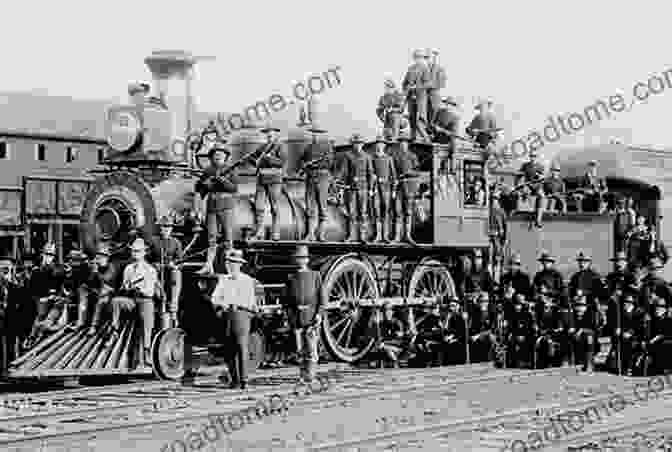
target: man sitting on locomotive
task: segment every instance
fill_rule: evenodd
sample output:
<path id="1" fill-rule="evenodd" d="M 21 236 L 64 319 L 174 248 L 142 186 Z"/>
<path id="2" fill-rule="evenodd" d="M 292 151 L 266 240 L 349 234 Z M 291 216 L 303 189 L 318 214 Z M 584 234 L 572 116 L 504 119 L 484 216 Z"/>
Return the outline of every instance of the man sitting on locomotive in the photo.
<path id="1" fill-rule="evenodd" d="M 67 289 L 73 296 L 77 305 L 77 320 L 75 326 L 76 329 L 83 329 L 88 320 L 89 310 L 91 300 L 90 299 L 86 284 L 90 276 L 90 270 L 87 255 L 79 250 L 72 250 L 67 257 L 68 265 L 65 285 Z"/>
<path id="2" fill-rule="evenodd" d="M 221 226 L 225 250 L 231 249 L 233 245 L 233 227 L 234 223 L 233 212 L 235 205 L 238 188 L 235 175 L 228 174 L 226 166 L 230 157 L 231 153 L 229 148 L 219 144 L 212 147 L 208 154 L 211 165 L 205 169 L 203 174 L 195 186 L 195 190 L 198 195 L 194 203 L 197 210 L 197 217 L 202 220 L 204 210 L 208 234 L 208 244 L 206 264 L 197 272 L 202 275 L 215 273 L 213 267 L 217 251 L 217 242 L 219 229 Z"/>
<path id="3" fill-rule="evenodd" d="M 157 269 L 146 261 L 147 247 L 143 239 L 138 238 L 131 244 L 131 252 L 132 262 L 127 265 L 123 272 L 123 280 L 121 290 L 125 296 L 114 297 L 111 302 L 113 310 L 113 330 L 112 335 L 108 343 L 115 343 L 119 336 L 120 317 L 121 311 L 131 311 L 137 307 L 142 327 L 139 343 L 139 359 L 141 367 L 151 366 L 151 355 L 150 350 L 155 317 L 155 308 L 154 299 L 160 289 L 159 279 Z"/>
<path id="4" fill-rule="evenodd" d="M 579 190 L 573 195 L 582 206 L 582 211 L 584 201 L 588 201 L 586 206 L 588 211 L 596 211 L 602 214 L 606 209 L 607 205 L 605 196 L 607 192 L 606 179 L 598 177 L 597 168 L 597 161 L 591 160 L 588 164 L 586 173 L 582 176 L 579 182 Z"/>
<path id="5" fill-rule="evenodd" d="M 180 270 L 178 262 L 184 257 L 182 246 L 179 240 L 172 236 L 174 224 L 170 217 L 164 216 L 159 220 L 160 236 L 154 243 L 153 252 L 150 261 L 158 264 L 159 274 L 163 284 L 163 291 L 166 295 L 168 301 L 167 312 L 168 316 L 164 316 L 163 323 L 166 328 L 171 321 L 174 322 L 177 317 L 179 297 L 181 292 L 182 284 L 182 274 Z"/>
<path id="6" fill-rule="evenodd" d="M 538 196 L 543 195 L 543 189 L 542 184 L 544 175 L 546 170 L 543 164 L 536 159 L 538 155 L 536 150 L 530 150 L 528 162 L 523 163 L 519 171 L 519 174 L 515 182 L 518 201 L 516 210 L 523 210 L 523 206 L 520 202 L 525 202 L 532 193 Z"/>
<path id="7" fill-rule="evenodd" d="M 118 266 L 110 261 L 111 254 L 108 246 L 104 244 L 98 244 L 92 265 L 89 279 L 86 285 L 88 292 L 94 295 L 95 301 L 94 310 L 88 334 L 90 336 L 95 335 L 100 323 L 103 310 L 109 309 L 112 295 L 118 289 L 120 274 Z M 117 330 L 119 325 L 117 316 L 117 323 L 113 323 Z"/>
<path id="8" fill-rule="evenodd" d="M 42 247 L 41 264 L 38 268 L 33 270 L 30 281 L 28 286 L 32 292 L 33 299 L 37 307 L 37 314 L 29 337 L 26 341 L 25 347 L 29 348 L 43 333 L 56 330 L 65 325 L 63 315 L 66 302 L 65 281 L 66 274 L 64 267 L 55 263 L 56 248 L 54 243 L 49 242 Z"/>

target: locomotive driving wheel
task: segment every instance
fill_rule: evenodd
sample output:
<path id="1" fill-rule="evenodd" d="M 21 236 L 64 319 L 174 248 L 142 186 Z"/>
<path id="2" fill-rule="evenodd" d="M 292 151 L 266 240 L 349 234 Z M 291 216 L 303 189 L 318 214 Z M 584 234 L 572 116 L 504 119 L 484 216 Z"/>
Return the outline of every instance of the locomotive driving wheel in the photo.
<path id="1" fill-rule="evenodd" d="M 323 294 L 326 304 L 326 308 L 322 325 L 322 331 L 327 349 L 336 358 L 344 362 L 352 363 L 364 357 L 375 344 L 376 338 L 370 325 L 371 317 L 374 313 L 374 303 L 379 297 L 379 291 L 375 275 L 368 264 L 355 256 L 346 256 L 339 259 L 329 267 L 323 280 Z"/>
<path id="2" fill-rule="evenodd" d="M 423 326 L 423 321 L 428 317 L 429 313 L 423 308 L 428 305 L 443 304 L 447 297 L 456 295 L 455 285 L 448 269 L 444 264 L 437 260 L 432 258 L 426 258 L 414 267 L 407 284 L 407 298 L 425 298 L 423 305 L 415 304 L 410 305 L 408 313 L 414 323 L 416 330 L 421 330 Z"/>
<path id="3" fill-rule="evenodd" d="M 185 336 L 185 332 L 179 328 L 168 328 L 159 332 L 154 339 L 152 344 L 151 355 L 153 368 L 158 377 L 162 379 L 173 380 L 178 380 L 184 376 L 185 372 L 185 355 L 184 350 L 185 344 L 184 340 Z"/>

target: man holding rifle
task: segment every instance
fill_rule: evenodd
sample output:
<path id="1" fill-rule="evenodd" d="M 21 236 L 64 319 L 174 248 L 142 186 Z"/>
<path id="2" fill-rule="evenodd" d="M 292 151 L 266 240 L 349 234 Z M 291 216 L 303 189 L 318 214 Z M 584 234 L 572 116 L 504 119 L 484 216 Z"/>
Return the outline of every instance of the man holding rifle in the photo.
<path id="1" fill-rule="evenodd" d="M 496 119 L 492 109 L 492 100 L 486 99 L 478 102 L 475 108 L 479 112 L 472 120 L 466 130 L 467 134 L 473 138 L 483 149 L 487 149 L 497 138 L 499 133 L 502 129 L 498 127 Z"/>
<path id="2" fill-rule="evenodd" d="M 175 320 L 178 310 L 179 295 L 182 287 L 182 274 L 178 267 L 177 262 L 183 258 L 183 251 L 182 246 L 179 240 L 172 236 L 174 224 L 172 220 L 168 216 L 164 216 L 159 221 L 160 234 L 154 245 L 154 255 L 152 261 L 159 264 L 160 278 L 164 292 L 168 298 L 167 312 L 170 316 L 170 320 Z M 169 322 L 168 316 L 164 316 L 164 323 L 168 326 Z"/>
<path id="3" fill-rule="evenodd" d="M 233 210 L 235 205 L 238 188 L 233 171 L 235 169 L 232 165 L 227 167 L 231 152 L 229 148 L 222 144 L 216 144 L 209 150 L 210 166 L 205 169 L 195 188 L 197 195 L 195 202 L 199 222 L 202 222 L 204 210 L 208 234 L 208 245 L 206 263 L 197 273 L 202 275 L 214 273 L 213 265 L 216 256 L 218 232 L 221 225 L 224 245 L 227 250 L 233 248 Z"/>
<path id="4" fill-rule="evenodd" d="M 354 242 L 358 241 L 366 242 L 368 237 L 368 200 L 370 196 L 370 191 L 374 187 L 375 177 L 372 160 L 371 156 L 363 150 L 364 140 L 360 134 L 355 133 L 351 138 L 350 142 L 352 146 L 352 150 L 344 161 L 344 165 L 342 169 L 342 175 L 348 188 L 347 199 L 347 209 L 349 217 L 349 235 L 348 242 Z M 359 231 L 359 240 L 356 238 Z"/>
<path id="5" fill-rule="evenodd" d="M 460 138 L 458 135 L 460 124 L 460 117 L 458 113 L 458 102 L 452 97 L 447 97 L 441 100 L 441 106 L 434 116 L 433 127 L 435 131 L 434 141 L 441 144 L 449 144 L 451 151 L 455 149 L 455 139 Z"/>
<path id="6" fill-rule="evenodd" d="M 279 139 L 279 129 L 269 125 L 261 131 L 267 135 L 267 143 L 260 148 L 261 154 L 257 160 L 257 180 L 255 198 L 255 217 L 256 223 L 255 240 L 264 240 L 264 227 L 263 223 L 267 200 L 270 207 L 272 220 L 271 231 L 271 239 L 275 241 L 280 240 L 280 233 L 278 217 L 278 206 L 282 191 L 282 184 L 284 176 L 284 168 L 286 161 L 286 156 Z"/>
<path id="7" fill-rule="evenodd" d="M 327 201 L 333 161 L 333 150 L 329 141 L 319 139 L 317 135 L 326 133 L 326 130 L 321 129 L 313 123 L 308 131 L 313 134 L 313 141 L 306 149 L 298 161 L 305 176 L 305 203 L 308 220 L 307 231 L 302 240 L 309 241 L 325 241 L 325 227 L 327 219 Z"/>
<path id="8" fill-rule="evenodd" d="M 396 139 L 399 135 L 404 105 L 404 95 L 396 89 L 395 82 L 391 79 L 386 79 L 384 84 L 385 88 L 384 94 L 380 97 L 376 111 L 376 115 L 384 125 L 384 136 Z"/>

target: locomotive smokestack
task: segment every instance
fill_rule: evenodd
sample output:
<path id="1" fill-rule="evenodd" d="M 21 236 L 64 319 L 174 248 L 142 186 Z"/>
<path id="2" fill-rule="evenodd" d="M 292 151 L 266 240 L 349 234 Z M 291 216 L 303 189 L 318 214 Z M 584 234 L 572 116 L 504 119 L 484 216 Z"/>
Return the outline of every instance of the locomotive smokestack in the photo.
<path id="1" fill-rule="evenodd" d="M 145 62 L 153 76 L 153 95 L 162 99 L 171 113 L 173 120 L 173 138 L 184 138 L 191 129 L 194 111 L 191 82 L 193 77 L 193 69 L 197 59 L 192 54 L 182 51 L 154 51 L 149 57 L 145 58 Z"/>

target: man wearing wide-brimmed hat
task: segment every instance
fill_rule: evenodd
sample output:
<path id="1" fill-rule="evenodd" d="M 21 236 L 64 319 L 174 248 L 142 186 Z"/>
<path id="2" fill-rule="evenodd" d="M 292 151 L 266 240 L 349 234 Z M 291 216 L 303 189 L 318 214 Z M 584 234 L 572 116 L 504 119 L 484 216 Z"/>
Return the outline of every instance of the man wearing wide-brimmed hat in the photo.
<path id="1" fill-rule="evenodd" d="M 154 299 L 160 287 L 158 272 L 146 259 L 148 248 L 144 240 L 138 237 L 131 245 L 130 249 L 132 262 L 127 265 L 123 272 L 122 286 L 121 288 L 125 296 L 114 297 L 111 302 L 113 310 L 112 333 L 107 344 L 113 345 L 120 336 L 120 315 L 122 310 L 131 311 L 137 306 L 140 321 L 142 326 L 141 331 L 141 338 L 138 342 L 139 348 L 138 358 L 140 363 L 140 367 L 151 366 L 151 355 L 150 350 L 155 318 L 155 312 Z"/>
<path id="2" fill-rule="evenodd" d="M 117 264 L 111 262 L 111 252 L 108 244 L 100 243 L 97 247 L 92 266 L 90 278 L 87 284 L 88 291 L 93 294 L 95 299 L 95 305 L 88 335 L 94 336 L 100 324 L 101 318 L 103 311 L 109 309 L 111 297 L 118 288 L 120 281 L 120 270 Z"/>
<path id="3" fill-rule="evenodd" d="M 212 147 L 209 152 L 210 166 L 204 170 L 203 174 L 195 186 L 195 190 L 198 195 L 195 204 L 199 219 L 205 218 L 207 226 L 209 246 L 207 252 L 206 262 L 198 274 L 214 274 L 213 266 L 216 255 L 217 247 L 218 232 L 221 226 L 223 246 L 227 249 L 233 248 L 233 229 L 234 223 L 233 210 L 235 206 L 238 189 L 235 171 L 226 171 L 226 166 L 231 154 L 229 147 L 221 143 Z"/>
<path id="4" fill-rule="evenodd" d="M 570 327 L 568 331 L 573 346 L 574 364 L 582 364 L 584 371 L 592 372 L 596 327 L 595 309 L 592 303 L 588 306 L 587 295 L 581 289 L 577 289 L 573 296 L 572 309 L 572 314 L 570 318 Z"/>
<path id="5" fill-rule="evenodd" d="M 530 275 L 522 270 L 522 260 L 519 253 L 513 253 L 510 258 L 509 263 L 509 270 L 501 276 L 501 286 L 503 287 L 510 281 L 516 292 L 525 293 L 527 297 L 532 297 L 532 285 Z"/>
<path id="6" fill-rule="evenodd" d="M 661 259 L 656 255 L 654 255 L 649 258 L 646 275 L 642 281 L 642 298 L 646 304 L 649 299 L 651 294 L 654 293 L 665 300 L 669 303 L 672 302 L 672 290 L 665 280 L 661 276 L 661 271 L 663 268 L 663 264 Z M 652 314 L 651 306 L 646 305 L 642 307 L 644 308 L 648 314 Z"/>
<path id="7" fill-rule="evenodd" d="M 260 156 L 257 160 L 257 180 L 255 198 L 255 219 L 256 229 L 254 235 L 255 239 L 264 240 L 264 219 L 267 203 L 269 204 L 272 219 L 271 230 L 271 239 L 275 241 L 280 240 L 279 215 L 278 208 L 282 190 L 282 185 L 285 175 L 284 168 L 288 157 L 279 140 L 280 129 L 269 124 L 260 132 L 267 134 L 267 143 L 261 146 L 258 152 Z"/>
<path id="8" fill-rule="evenodd" d="M 615 256 L 609 260 L 614 263 L 614 270 L 606 276 L 606 284 L 610 295 L 617 289 L 623 290 L 635 281 L 632 274 L 628 269 L 628 263 L 625 251 L 620 250 L 615 253 Z"/>
<path id="9" fill-rule="evenodd" d="M 324 304 L 322 296 L 322 282 L 320 272 L 309 269 L 310 256 L 307 246 L 302 245 L 297 247 L 294 256 L 298 269 L 288 280 L 283 300 L 283 304 L 287 310 L 289 318 L 297 339 L 297 350 L 302 359 L 300 378 L 308 382 L 314 378 L 315 368 L 318 362 L 318 351 L 319 329 Z"/>
<path id="10" fill-rule="evenodd" d="M 392 143 L 384 137 L 378 134 L 375 144 L 376 149 L 372 161 L 374 173 L 374 198 L 372 201 L 374 204 L 374 213 L 376 224 L 376 235 L 374 241 L 378 243 L 387 242 L 390 237 L 390 226 L 392 207 L 392 187 L 396 184 L 397 180 L 396 170 L 393 159 L 386 151 L 386 145 Z"/>
<path id="11" fill-rule="evenodd" d="M 393 80 L 388 78 L 384 84 L 385 90 L 384 94 L 380 97 L 376 110 L 376 115 L 383 124 L 385 136 L 389 133 L 391 138 L 396 138 L 399 134 L 403 110 L 404 110 L 404 95 L 397 89 Z"/>
<path id="12" fill-rule="evenodd" d="M 580 251 L 576 259 L 579 270 L 571 276 L 568 288 L 571 297 L 577 290 L 581 289 L 591 303 L 605 296 L 605 289 L 601 275 L 591 268 L 592 260 L 589 254 Z"/>
<path id="13" fill-rule="evenodd" d="M 349 219 L 349 235 L 347 241 L 352 242 L 366 242 L 368 238 L 368 203 L 375 177 L 373 167 L 372 158 L 363 148 L 365 141 L 361 134 L 355 133 L 350 139 L 352 149 L 347 155 L 342 167 L 340 176 L 347 187 L 347 212 Z"/>
<path id="14" fill-rule="evenodd" d="M 536 273 L 533 279 L 533 296 L 536 298 L 540 285 L 545 285 L 550 288 L 552 296 L 557 299 L 562 307 L 567 307 L 566 289 L 564 279 L 561 273 L 554 267 L 555 259 L 549 252 L 543 251 L 538 260 L 542 264 L 542 269 Z"/>
<path id="15" fill-rule="evenodd" d="M 427 91 L 432 85 L 431 77 L 425 59 L 426 51 L 418 49 L 413 52 L 414 64 L 410 66 L 406 73 L 402 83 L 402 88 L 408 104 L 412 141 L 429 142 L 429 137 L 427 129 L 429 122 L 427 113 L 428 99 Z"/>
<path id="16" fill-rule="evenodd" d="M 326 134 L 325 130 L 315 123 L 307 130 L 313 135 L 313 142 L 308 145 L 298 161 L 301 169 L 305 174 L 305 202 L 308 225 L 303 240 L 310 241 L 316 240 L 325 241 L 325 229 L 327 218 L 327 201 L 333 163 L 333 149 L 331 143 L 325 138 L 319 139 L 319 135 Z"/>
<path id="17" fill-rule="evenodd" d="M 212 301 L 218 310 L 218 315 L 227 322 L 227 331 L 225 339 L 229 342 L 231 349 L 228 358 L 228 365 L 231 378 L 231 389 L 245 389 L 247 382 L 247 365 L 252 317 L 258 312 L 256 293 L 256 282 L 252 277 L 241 271 L 241 266 L 247 263 L 239 249 L 230 249 L 225 256 L 225 263 L 228 274 L 219 275 L 217 284 L 212 295 Z"/>
<path id="18" fill-rule="evenodd" d="M 178 263 L 183 259 L 184 255 L 182 245 L 178 239 L 173 236 L 174 222 L 169 215 L 165 215 L 158 221 L 159 231 L 159 237 L 154 242 L 152 257 L 150 261 L 159 265 L 160 278 L 162 283 L 163 290 L 166 295 L 168 303 L 162 320 L 164 327 L 168 327 L 170 321 L 176 320 L 178 309 L 178 301 L 182 286 L 182 276 Z"/>
<path id="19" fill-rule="evenodd" d="M 640 307 L 640 298 L 639 289 L 635 286 L 630 286 L 624 289 L 622 300 L 622 309 L 619 323 L 618 320 L 615 331 L 615 346 L 620 353 L 621 373 L 630 373 L 633 367 L 633 358 L 638 347 L 644 339 L 644 319 L 646 314 Z"/>
<path id="20" fill-rule="evenodd" d="M 398 144 L 394 146 L 390 156 L 393 158 L 398 181 L 393 189 L 395 194 L 395 214 L 396 222 L 393 242 L 399 242 L 403 239 L 406 243 L 413 244 L 415 243 L 412 238 L 412 227 L 413 213 L 415 206 L 415 197 L 419 187 L 418 181 L 419 175 L 418 171 L 419 163 L 418 158 L 414 152 L 409 149 L 409 144 L 410 138 L 407 133 L 402 132 L 398 139 Z M 402 235 L 402 226 L 404 227 L 403 238 Z"/>

